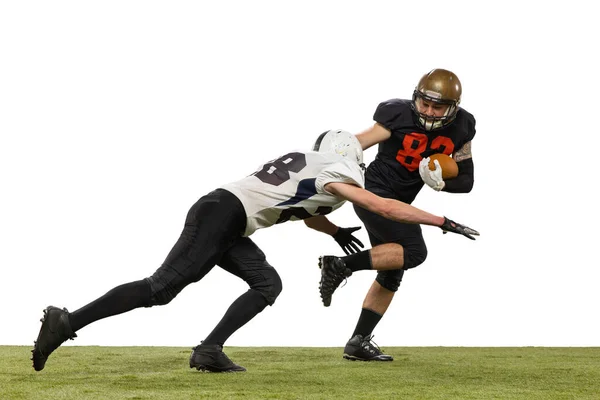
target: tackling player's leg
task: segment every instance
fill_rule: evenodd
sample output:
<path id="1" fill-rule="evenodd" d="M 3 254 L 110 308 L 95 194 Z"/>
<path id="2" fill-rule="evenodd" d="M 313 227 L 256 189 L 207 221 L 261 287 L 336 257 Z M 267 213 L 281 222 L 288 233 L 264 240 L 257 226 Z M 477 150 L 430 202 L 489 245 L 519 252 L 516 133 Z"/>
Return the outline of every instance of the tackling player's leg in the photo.
<path id="1" fill-rule="evenodd" d="M 72 313 L 66 310 L 51 306 L 44 310 L 44 316 L 38 337 L 34 344 L 32 355 L 33 366 L 36 371 L 41 371 L 51 353 L 67 340 L 76 337 L 76 332 L 89 324 L 104 318 L 127 312 L 137 308 L 167 304 L 186 286 L 201 279 L 211 270 L 222 255 L 239 237 L 245 226 L 246 216 L 241 202 L 232 194 L 224 190 L 217 190 L 203 197 L 194 204 L 188 213 L 184 230 L 163 264 L 151 277 L 115 287 L 103 296 Z"/>
<path id="2" fill-rule="evenodd" d="M 244 237 L 237 240 L 236 244 L 227 251 L 218 263 L 222 268 L 247 282 L 250 287 L 248 291 L 233 302 L 221 320 L 208 336 L 195 348 L 190 357 L 190 368 L 212 372 L 242 372 L 247 370 L 230 360 L 223 351 L 223 347 L 228 338 L 268 306 L 273 305 L 282 289 L 282 281 L 275 269 L 267 261 L 264 254 L 249 237 Z"/>
<path id="3" fill-rule="evenodd" d="M 194 347 L 189 360 L 190 368 L 194 368 L 200 371 L 213 372 L 243 372 L 247 369 L 235 363 L 222 351 L 223 347 L 220 345 L 208 345 L 202 344 Z"/>
<path id="4" fill-rule="evenodd" d="M 103 296 L 74 312 L 70 314 L 66 308 L 61 308 L 50 306 L 45 309 L 40 330 L 32 352 L 33 367 L 37 371 L 44 369 L 48 357 L 63 343 L 68 339 L 73 339 L 77 336 L 75 332 L 95 321 L 114 315 L 123 313 L 139 307 L 150 305 L 150 284 L 145 280 L 139 280 L 116 287 Z"/>
<path id="5" fill-rule="evenodd" d="M 68 339 L 74 339 L 76 335 L 72 329 L 69 322 L 69 314 L 66 308 L 62 309 L 52 306 L 48 306 L 44 311 L 44 315 L 41 320 L 42 326 L 38 335 L 37 339 L 34 343 L 34 347 L 32 351 L 32 356 L 33 366 L 36 371 L 41 371 L 44 367 L 48 357 L 52 352 Z"/>

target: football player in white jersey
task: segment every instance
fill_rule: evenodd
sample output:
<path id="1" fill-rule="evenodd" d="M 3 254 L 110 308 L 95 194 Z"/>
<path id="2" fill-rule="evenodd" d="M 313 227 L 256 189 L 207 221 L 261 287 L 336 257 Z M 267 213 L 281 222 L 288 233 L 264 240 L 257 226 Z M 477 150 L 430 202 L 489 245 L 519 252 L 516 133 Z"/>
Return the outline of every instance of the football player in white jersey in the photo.
<path id="1" fill-rule="evenodd" d="M 201 280 L 216 264 L 248 283 L 250 289 L 233 302 L 217 326 L 192 352 L 189 359 L 189 367 L 214 372 L 228 372 L 245 371 L 245 368 L 232 362 L 222 350 L 226 340 L 267 306 L 272 305 L 282 289 L 281 279 L 275 269 L 267 262 L 264 254 L 249 237 L 255 230 L 291 220 L 305 220 L 308 226 L 320 231 L 333 234 L 339 229 L 323 216 L 338 208 L 347 200 L 397 221 L 437 226 L 443 229 L 468 236 L 477 233 L 471 229 L 397 201 L 380 198 L 364 189 L 364 184 L 361 145 L 352 134 L 338 130 L 322 133 L 311 152 L 292 152 L 267 163 L 255 173 L 243 179 L 223 186 L 200 198 L 189 210 L 182 234 L 160 268 L 150 277 L 115 287 L 104 295 L 72 313 L 63 308 L 49 306 L 45 309 L 39 334 L 32 351 L 33 368 L 38 372 L 43 369 L 49 355 L 65 341 L 76 337 L 76 332 L 93 322 L 138 308 L 167 304 L 189 284 Z M 345 238 L 347 244 L 351 235 L 347 234 Z"/>

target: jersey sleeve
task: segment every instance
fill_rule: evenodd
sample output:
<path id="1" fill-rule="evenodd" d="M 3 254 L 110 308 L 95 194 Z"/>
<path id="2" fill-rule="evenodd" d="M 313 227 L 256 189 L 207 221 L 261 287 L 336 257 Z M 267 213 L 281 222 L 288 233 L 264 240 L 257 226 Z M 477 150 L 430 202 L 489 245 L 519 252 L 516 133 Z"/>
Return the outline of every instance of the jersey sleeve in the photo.
<path id="1" fill-rule="evenodd" d="M 379 104 L 374 114 L 373 119 L 378 123 L 382 125 L 387 129 L 391 131 L 392 129 L 393 122 L 397 120 L 401 116 L 403 108 L 400 99 L 392 99 L 383 102 Z"/>
<path id="2" fill-rule="evenodd" d="M 462 147 L 466 143 L 472 141 L 475 135 L 476 131 L 475 127 L 476 123 L 474 116 L 465 110 L 463 109 L 459 109 L 459 115 L 457 115 L 457 120 L 456 122 L 460 124 L 460 129 L 464 134 L 463 139 L 458 145 L 456 149 L 457 150 Z"/>
<path id="3" fill-rule="evenodd" d="M 474 138 L 476 131 L 475 127 L 476 123 L 474 116 L 471 114 L 469 114 L 467 132 L 467 136 L 465 142 L 469 142 L 470 141 Z"/>
<path id="4" fill-rule="evenodd" d="M 359 165 L 349 160 L 343 159 L 343 160 L 325 167 L 318 175 L 315 182 L 317 193 L 329 193 L 324 188 L 325 185 L 329 183 L 338 182 L 355 185 L 364 189 L 364 177 Z"/>

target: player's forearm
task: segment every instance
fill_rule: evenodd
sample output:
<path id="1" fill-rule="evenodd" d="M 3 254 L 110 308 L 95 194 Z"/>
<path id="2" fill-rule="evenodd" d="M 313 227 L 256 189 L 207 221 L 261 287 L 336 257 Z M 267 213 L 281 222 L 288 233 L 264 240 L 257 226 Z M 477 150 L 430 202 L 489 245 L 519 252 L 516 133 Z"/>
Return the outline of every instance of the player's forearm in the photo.
<path id="1" fill-rule="evenodd" d="M 305 224 L 310 228 L 329 235 L 332 235 L 336 233 L 338 229 L 338 226 L 329 221 L 325 216 L 315 216 L 304 220 Z"/>
<path id="2" fill-rule="evenodd" d="M 421 224 L 435 226 L 442 226 L 444 222 L 444 217 L 438 216 L 425 211 L 405 203 L 391 199 L 386 199 L 384 207 L 379 212 L 382 216 L 388 219 L 394 220 L 398 222 L 414 224 Z"/>
<path id="3" fill-rule="evenodd" d="M 445 218 L 434 215 L 405 203 L 392 199 L 382 198 L 364 189 L 352 185 L 341 183 L 328 183 L 325 187 L 326 190 L 359 206 L 384 217 L 384 218 L 400 222 L 414 224 L 422 224 L 436 226 L 442 226 Z"/>
<path id="4" fill-rule="evenodd" d="M 472 190 L 474 183 L 474 166 L 473 162 L 471 158 L 464 160 L 457 163 L 459 170 L 459 175 L 455 178 L 446 180 L 444 187 L 442 190 L 443 191 L 451 193 L 468 193 Z"/>

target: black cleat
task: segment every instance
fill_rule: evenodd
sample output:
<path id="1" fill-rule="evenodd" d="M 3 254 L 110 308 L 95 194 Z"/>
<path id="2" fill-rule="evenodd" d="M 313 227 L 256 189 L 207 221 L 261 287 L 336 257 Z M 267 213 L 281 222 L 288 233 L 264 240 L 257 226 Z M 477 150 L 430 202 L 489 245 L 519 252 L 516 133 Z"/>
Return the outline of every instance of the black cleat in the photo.
<path id="1" fill-rule="evenodd" d="M 361 361 L 393 361 L 393 357 L 390 355 L 383 354 L 381 350 L 372 340 L 372 335 L 364 336 L 357 334 L 348 341 L 344 349 L 344 353 L 343 358 L 354 361 L 358 360 Z"/>
<path id="2" fill-rule="evenodd" d="M 195 368 L 200 371 L 217 372 L 243 372 L 247 369 L 232 362 L 222 350 L 222 346 L 218 345 L 202 345 L 202 344 L 193 348 L 193 351 L 190 356 L 190 368 Z"/>
<path id="3" fill-rule="evenodd" d="M 348 268 L 346 266 L 344 262 L 340 257 L 332 256 L 321 256 L 319 259 L 319 266 L 321 269 L 321 280 L 319 285 L 319 289 L 322 300 L 325 307 L 331 306 L 331 297 L 340 284 L 348 277 L 352 275 L 352 271 Z"/>
<path id="4" fill-rule="evenodd" d="M 71 329 L 69 321 L 69 314 L 66 308 L 61 309 L 53 306 L 49 306 L 43 311 L 45 316 L 41 319 L 42 325 L 37 339 L 34 343 L 34 347 L 32 353 L 33 368 L 37 371 L 41 371 L 44 367 L 48 357 L 55 350 L 64 342 L 69 339 L 73 339 L 78 336 Z"/>

